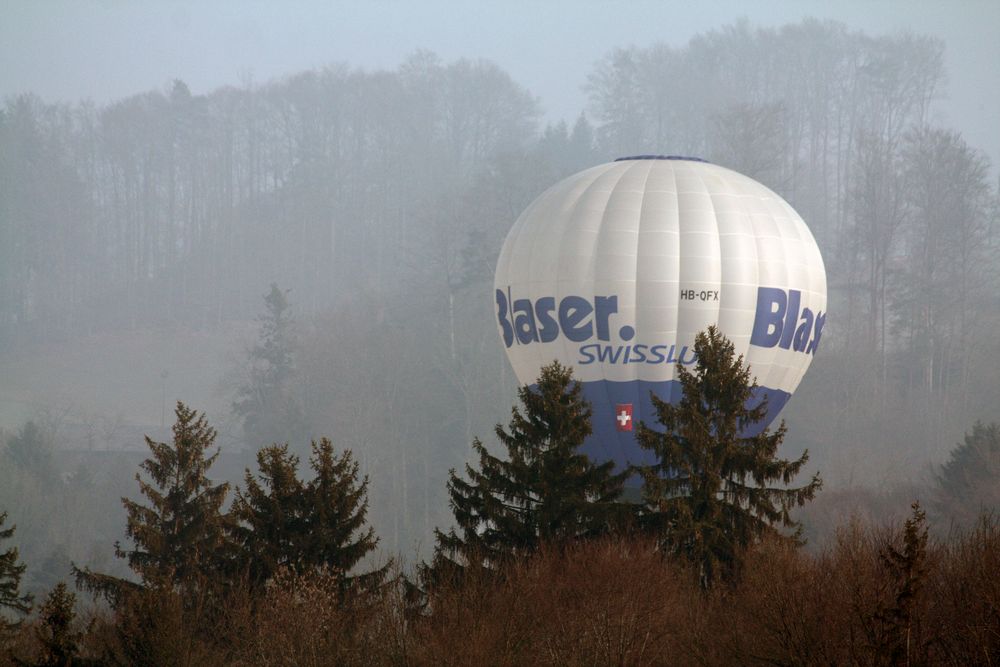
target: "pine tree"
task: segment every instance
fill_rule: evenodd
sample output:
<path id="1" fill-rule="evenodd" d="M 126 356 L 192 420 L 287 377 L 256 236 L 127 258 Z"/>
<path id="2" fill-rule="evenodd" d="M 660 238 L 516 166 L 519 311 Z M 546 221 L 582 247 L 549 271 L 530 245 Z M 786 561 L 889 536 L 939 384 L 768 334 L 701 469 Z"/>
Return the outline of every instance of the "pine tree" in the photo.
<path id="1" fill-rule="evenodd" d="M 318 444 L 313 441 L 310 465 L 315 475 L 305 490 L 311 503 L 310 511 L 306 516 L 307 544 L 306 561 L 344 574 L 349 573 L 360 561 L 377 547 L 378 540 L 372 527 L 366 527 L 368 505 L 367 492 L 369 481 L 367 475 L 359 477 L 359 464 L 348 449 L 339 456 L 335 455 L 330 440 L 323 438 Z M 362 585 L 368 588 L 382 584 L 389 567 L 387 563 L 382 567 L 360 575 L 355 579 Z M 349 583 L 353 580 L 349 577 L 345 580 Z"/>
<path id="2" fill-rule="evenodd" d="M 613 474 L 613 461 L 596 465 L 578 450 L 591 431 L 591 407 L 582 396 L 582 386 L 572 380 L 572 370 L 555 362 L 543 368 L 536 386 L 519 388 L 523 414 L 514 406 L 508 430 L 497 424 L 495 434 L 508 453 L 506 461 L 492 455 L 477 437 L 472 445 L 479 458 L 479 468 L 466 465 L 467 482 L 451 470 L 448 490 L 457 528 L 446 533 L 436 530 L 437 543 L 434 562 L 423 574 L 429 580 L 467 564 L 495 567 L 515 557 L 535 551 L 543 543 L 560 544 L 605 533 L 623 514 L 625 507 L 618 503 L 627 473 Z"/>
<path id="3" fill-rule="evenodd" d="M 257 318 L 260 325 L 259 341 L 248 353 L 249 370 L 246 382 L 238 388 L 232 410 L 243 422 L 244 437 L 248 443 L 257 446 L 282 442 L 290 439 L 297 440 L 302 419 L 291 392 L 290 384 L 294 373 L 294 361 L 292 335 L 292 321 L 287 293 L 272 282 L 269 293 L 265 297 L 265 312 Z"/>
<path id="4" fill-rule="evenodd" d="M 226 555 L 226 520 L 220 511 L 228 492 L 228 483 L 214 485 L 207 475 L 219 452 L 205 456 L 215 443 L 216 431 L 208 425 L 205 416 L 177 402 L 172 443 L 155 442 L 147 436 L 146 443 L 152 455 L 139 466 L 150 476 L 148 482 L 136 473 L 141 493 L 150 501 L 148 506 L 126 498 L 121 499 L 127 513 L 126 533 L 136 548 L 128 549 L 116 543 L 116 556 L 127 560 L 129 567 L 139 576 L 142 586 L 152 588 L 164 586 L 189 590 L 215 576 Z M 137 588 L 126 580 L 74 568 L 78 584 L 115 600 L 124 592 Z"/>
<path id="5" fill-rule="evenodd" d="M 80 663 L 76 659 L 80 649 L 79 645 L 84 633 L 74 628 L 76 596 L 68 590 L 65 583 L 60 582 L 55 586 L 41 606 L 40 613 L 40 624 L 36 629 L 36 634 L 43 651 L 40 662 L 34 663 L 40 667 L 60 667 Z"/>
<path id="6" fill-rule="evenodd" d="M 304 484 L 297 477 L 298 457 L 289 453 L 287 444 L 264 447 L 257 454 L 258 473 L 255 477 L 248 469 L 245 473 L 245 490 L 238 489 L 231 513 L 241 524 L 237 531 L 245 568 L 253 581 L 263 584 L 283 566 L 298 572 L 303 567 L 302 558 L 305 529 L 304 516 L 307 510 Z"/>
<path id="7" fill-rule="evenodd" d="M 61 483 L 53 458 L 53 440 L 49 429 L 43 428 L 33 420 L 29 420 L 23 425 L 18 434 L 11 436 L 7 444 L 7 454 L 14 465 L 18 467 L 24 474 L 33 476 L 42 483 L 50 486 L 57 485 Z"/>
<path id="8" fill-rule="evenodd" d="M 878 622 L 880 631 L 873 637 L 875 652 L 886 659 L 886 664 L 898 665 L 927 664 L 927 641 L 920 631 L 918 611 L 928 572 L 928 531 L 925 513 L 916 501 L 911 505 L 912 515 L 904 524 L 902 551 L 890 542 L 879 551 L 879 562 L 891 581 L 890 593 L 892 597 L 891 602 L 880 602 L 872 619 Z"/>
<path id="9" fill-rule="evenodd" d="M 359 478 L 359 467 L 348 450 L 337 456 L 329 439 L 323 438 L 319 443 L 313 442 L 310 464 L 315 476 L 307 484 L 298 478 L 299 457 L 289 453 L 288 445 L 276 445 L 262 449 L 258 454 L 258 474 L 255 478 L 248 469 L 245 476 L 246 490 L 238 491 L 232 514 L 241 524 L 238 530 L 248 573 L 258 585 L 270 580 L 283 567 L 297 574 L 326 570 L 340 576 L 346 587 L 356 581 L 373 585 L 381 584 L 388 566 L 360 575 L 347 574 L 378 545 L 373 529 L 366 527 L 368 478 Z"/>
<path id="10" fill-rule="evenodd" d="M 775 457 L 786 431 L 783 422 L 774 433 L 764 429 L 751 436 L 766 414 L 766 400 L 750 407 L 757 386 L 741 356 L 736 357 L 733 345 L 713 326 L 697 335 L 694 347 L 697 359 L 694 371 L 677 366 L 683 395 L 677 406 L 652 397 L 657 416 L 665 431 L 660 432 L 640 423 L 636 437 L 641 447 L 654 453 L 658 463 L 638 468 L 643 480 L 644 525 L 661 539 L 667 549 L 690 560 L 699 569 L 702 585 L 707 587 L 720 577 L 727 579 L 738 573 L 742 551 L 768 533 L 777 533 L 775 526 L 798 527 L 790 516 L 790 509 L 811 499 L 822 484 L 817 473 L 805 487 L 787 488 L 808 460 L 808 452 L 793 462 Z M 778 481 L 783 486 L 767 486 Z"/>
<path id="11" fill-rule="evenodd" d="M 22 595 L 19 591 L 20 581 L 26 569 L 26 565 L 18 562 L 19 553 L 17 547 L 11 547 L 0 553 L 0 647 L 4 643 L 12 632 L 19 626 L 20 622 L 11 621 L 3 615 L 6 610 L 12 611 L 18 614 L 25 614 L 29 612 L 32 599 L 31 595 Z M 8 514 L 3 511 L 0 515 L 0 541 L 10 539 L 15 533 L 16 525 L 6 529 L 2 529 Z"/>
<path id="12" fill-rule="evenodd" d="M 1000 425 L 993 423 L 987 425 L 976 421 L 971 432 L 965 434 L 964 441 L 953 449 L 948 460 L 941 468 L 938 476 L 935 509 L 939 515 L 964 527 L 971 527 L 982 513 L 1000 507 Z"/>

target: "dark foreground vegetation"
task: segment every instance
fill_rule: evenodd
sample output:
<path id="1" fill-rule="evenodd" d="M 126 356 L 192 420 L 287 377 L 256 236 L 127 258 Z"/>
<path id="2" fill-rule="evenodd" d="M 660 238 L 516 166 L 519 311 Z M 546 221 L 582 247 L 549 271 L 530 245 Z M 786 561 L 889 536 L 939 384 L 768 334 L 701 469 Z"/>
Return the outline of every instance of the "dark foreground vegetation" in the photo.
<path id="1" fill-rule="evenodd" d="M 811 554 L 779 541 L 766 541 L 749 551 L 742 578 L 731 586 L 704 592 L 694 571 L 682 560 L 661 557 L 650 540 L 615 538 L 580 543 L 566 549 L 544 549 L 498 574 L 477 576 L 435 589 L 427 611 L 418 614 L 408 605 L 399 580 L 375 591 L 340 594 L 340 579 L 334 574 L 295 575 L 284 571 L 259 595 L 246 586 L 223 592 L 210 588 L 189 601 L 169 590 L 146 592 L 115 612 L 97 608 L 76 618 L 44 616 L 20 627 L 0 662 L 38 664 L 286 665 L 515 665 L 758 664 L 963 665 L 994 664 L 1000 655 L 1000 522 L 986 517 L 975 529 L 946 541 L 923 541 L 923 526 L 916 515 L 907 526 L 845 525 L 830 548 Z M 84 658 L 59 662 L 60 651 Z"/>
<path id="2" fill-rule="evenodd" d="M 730 342 L 711 327 L 696 338 L 694 370 L 679 370 L 684 394 L 675 406 L 655 400 L 661 429 L 640 425 L 638 442 L 655 453 L 658 464 L 614 473 L 612 465 L 595 463 L 578 451 L 590 432 L 590 410 L 569 370 L 556 362 L 543 368 L 535 388 L 522 387 L 508 427 L 494 429 L 506 456 L 494 457 L 477 438 L 479 464 L 451 474 L 448 486 L 456 527 L 438 532 L 434 558 L 406 574 L 397 563 L 371 563 L 378 540 L 366 520 L 368 483 L 349 452 L 337 453 L 328 439 L 312 444 L 311 479 L 300 478 L 299 460 L 284 444 L 263 447 L 227 511 L 228 486 L 209 479 L 216 433 L 202 415 L 178 402 L 172 443 L 146 441 L 150 453 L 137 474 L 142 500 L 124 498 L 129 544 L 114 546 L 132 574 L 124 577 L 72 566 L 76 587 L 96 596 L 84 612 L 65 582 L 56 583 L 30 616 L 33 600 L 18 589 L 25 569 L 14 546 L 0 552 L 0 615 L 0 665 L 572 665 L 581 664 L 960 665 L 995 664 L 1000 655 L 1000 521 L 986 513 L 968 530 L 934 541 L 918 502 L 902 525 L 848 522 L 825 547 L 806 552 L 789 509 L 811 500 L 822 484 L 818 475 L 797 489 L 791 485 L 809 454 L 789 462 L 775 456 L 786 428 L 744 437 L 742 425 L 759 421 L 764 407 L 746 407 L 755 384 Z M 996 427 L 977 425 L 940 477 L 954 488 L 998 451 Z M 622 501 L 626 477 L 634 472 L 643 476 L 642 501 Z M 0 544 L 16 536 L 0 513 Z"/>

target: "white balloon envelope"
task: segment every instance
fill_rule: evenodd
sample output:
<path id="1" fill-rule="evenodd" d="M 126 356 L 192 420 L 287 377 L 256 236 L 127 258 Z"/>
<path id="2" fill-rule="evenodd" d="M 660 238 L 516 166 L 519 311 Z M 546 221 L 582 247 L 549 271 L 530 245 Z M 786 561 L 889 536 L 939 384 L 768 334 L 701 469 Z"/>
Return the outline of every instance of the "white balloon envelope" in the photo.
<path id="1" fill-rule="evenodd" d="M 692 364 L 694 336 L 714 324 L 734 344 L 760 385 L 754 400 L 768 399 L 767 419 L 760 428 L 771 422 L 795 390 L 818 348 L 826 317 L 826 276 L 818 246 L 805 223 L 786 201 L 762 184 L 729 169 L 692 158 L 638 156 L 596 166 L 565 179 L 542 194 L 524 211 L 508 234 L 498 260 L 494 293 L 498 330 L 516 375 L 521 384 L 534 384 L 542 366 L 556 360 L 572 369 L 593 409 L 593 432 L 584 449 L 596 461 L 615 460 L 620 466 L 648 462 L 652 454 L 637 448 L 634 423 L 657 424 L 649 392 L 674 403 L 680 398 L 677 364 Z"/>

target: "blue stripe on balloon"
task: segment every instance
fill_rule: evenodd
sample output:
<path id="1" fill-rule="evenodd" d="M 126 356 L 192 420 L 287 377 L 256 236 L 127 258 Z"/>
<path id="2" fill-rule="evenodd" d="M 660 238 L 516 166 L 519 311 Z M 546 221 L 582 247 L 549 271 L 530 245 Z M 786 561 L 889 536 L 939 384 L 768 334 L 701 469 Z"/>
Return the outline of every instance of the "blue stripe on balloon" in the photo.
<path id="1" fill-rule="evenodd" d="M 652 403 L 651 393 L 676 405 L 681 399 L 681 386 L 679 381 L 604 381 L 582 382 L 584 396 L 592 405 L 592 425 L 593 433 L 584 444 L 583 451 L 593 460 L 599 462 L 614 460 L 619 471 L 630 464 L 638 465 L 655 463 L 653 452 L 640 448 L 636 440 L 638 423 L 643 422 L 651 428 L 662 430 Z M 747 432 L 747 436 L 758 434 L 771 423 L 790 398 L 791 394 L 782 390 L 758 387 L 750 400 L 750 406 L 755 406 L 766 398 L 768 402 L 765 419 Z M 633 431 L 618 431 L 616 427 L 615 404 L 631 404 L 633 408 Z"/>

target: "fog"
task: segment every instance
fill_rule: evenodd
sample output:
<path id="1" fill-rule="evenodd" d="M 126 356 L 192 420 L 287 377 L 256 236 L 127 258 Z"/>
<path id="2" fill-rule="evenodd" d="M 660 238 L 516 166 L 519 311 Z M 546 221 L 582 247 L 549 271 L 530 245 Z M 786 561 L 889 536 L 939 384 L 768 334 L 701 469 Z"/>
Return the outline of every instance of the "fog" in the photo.
<path id="1" fill-rule="evenodd" d="M 804 517 L 808 534 L 818 540 L 851 511 L 889 517 L 918 497 L 934 505 L 938 470 L 974 423 L 1000 420 L 1000 278 L 998 200 L 1000 140 L 1000 4 L 988 3 L 735 3 L 464 3 L 3 3 L 0 34 L 0 512 L 9 510 L 34 589 L 66 577 L 69 560 L 114 571 L 113 544 L 125 534 L 119 497 L 136 493 L 134 474 L 146 452 L 144 436 L 167 439 L 175 400 L 207 413 L 223 453 L 211 474 L 239 483 L 259 446 L 285 440 L 305 458 L 309 441 L 324 436 L 355 452 L 370 480 L 371 518 L 385 552 L 413 559 L 428 553 L 434 527 L 451 523 L 444 483 L 449 469 L 463 467 L 476 435 L 493 449 L 492 424 L 507 420 L 517 387 L 495 330 L 489 295 L 496 257 L 507 230 L 531 199 L 564 176 L 625 154 L 694 154 L 754 177 L 787 198 L 813 230 L 827 265 L 830 305 L 822 349 L 782 416 L 787 421 L 786 456 L 808 450 L 827 487 Z M 257 408 L 241 409 L 241 396 L 260 379 L 255 354 L 273 284 L 288 302 L 287 372 Z M 943 526 L 956 519 L 941 505 L 936 518 Z"/>
<path id="2" fill-rule="evenodd" d="M 871 2 L 864 0 L 747 3 L 733 0 L 687 5 L 668 2 L 496 2 L 484 3 L 379 1 L 370 3 L 318 2 L 75 2 L 56 0 L 38 3 L 6 1 L 0 35 L 0 97 L 30 91 L 49 101 L 91 100 L 102 104 L 182 78 L 196 95 L 251 79 L 260 83 L 338 61 L 365 68 L 393 68 L 418 49 L 429 49 L 447 61 L 462 58 L 483 58 L 495 62 L 539 99 L 544 122 L 573 121 L 589 101 L 581 86 L 596 61 L 613 48 L 661 43 L 680 48 L 696 35 L 747 17 L 754 26 L 777 27 L 809 17 L 836 21 L 871 34 L 910 32 L 935 36 L 946 42 L 947 95 L 936 105 L 942 121 L 960 130 L 971 144 L 988 153 L 995 165 L 1000 159 L 1000 70 L 987 64 L 1000 62 L 1000 7 L 990 0 L 965 0 L 957 7 L 933 0 Z"/>

